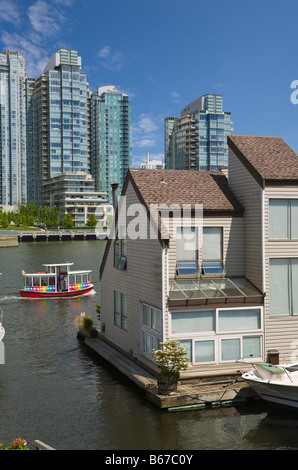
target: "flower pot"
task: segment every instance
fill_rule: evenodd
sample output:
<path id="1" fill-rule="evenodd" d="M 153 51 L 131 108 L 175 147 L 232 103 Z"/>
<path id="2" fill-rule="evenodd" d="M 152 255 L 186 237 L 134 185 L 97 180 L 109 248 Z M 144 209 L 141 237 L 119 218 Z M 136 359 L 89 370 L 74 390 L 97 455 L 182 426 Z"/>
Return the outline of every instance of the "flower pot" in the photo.
<path id="1" fill-rule="evenodd" d="M 177 390 L 177 386 L 178 382 L 179 381 L 171 379 L 163 380 L 158 379 L 157 381 L 158 389 L 159 394 L 164 395 L 168 395 L 172 392 L 176 391 Z"/>

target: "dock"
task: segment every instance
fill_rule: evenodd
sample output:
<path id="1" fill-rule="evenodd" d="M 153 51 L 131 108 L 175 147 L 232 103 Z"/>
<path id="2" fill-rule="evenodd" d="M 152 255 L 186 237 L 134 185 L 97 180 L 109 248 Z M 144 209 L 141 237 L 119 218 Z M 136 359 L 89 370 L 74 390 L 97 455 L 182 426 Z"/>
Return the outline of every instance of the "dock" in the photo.
<path id="1" fill-rule="evenodd" d="M 147 400 L 160 409 L 166 410 L 170 412 L 179 411 L 188 411 L 198 409 L 233 406 L 237 406 L 250 403 L 258 400 L 258 396 L 241 378 L 241 373 L 252 367 L 244 364 L 234 364 L 227 368 L 217 366 L 216 368 L 193 367 L 181 374 L 180 382 L 177 391 L 173 392 L 169 395 L 161 395 L 158 393 L 156 377 L 131 358 L 109 344 L 99 336 L 96 338 L 91 338 L 84 332 L 80 331 L 77 336 L 82 338 L 87 346 L 123 374 L 144 391 Z"/>
<path id="2" fill-rule="evenodd" d="M 18 246 L 18 237 L 17 233 L 12 232 L 12 233 L 9 231 L 2 231 L 0 234 L 0 247 L 14 247 Z"/>
<path id="3" fill-rule="evenodd" d="M 17 232 L 18 242 L 35 242 L 58 241 L 85 240 L 91 240 L 106 239 L 105 234 L 100 233 L 96 230 L 80 230 L 78 229 L 74 230 L 70 229 L 68 230 L 60 229 L 58 230 L 38 230 L 34 231 L 26 230 L 21 230 Z"/>

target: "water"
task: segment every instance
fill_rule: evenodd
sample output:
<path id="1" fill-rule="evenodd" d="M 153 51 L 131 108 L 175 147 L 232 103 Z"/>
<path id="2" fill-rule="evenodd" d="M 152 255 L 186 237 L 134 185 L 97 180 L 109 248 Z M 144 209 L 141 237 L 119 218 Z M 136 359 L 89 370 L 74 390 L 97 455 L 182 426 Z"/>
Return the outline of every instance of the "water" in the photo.
<path id="1" fill-rule="evenodd" d="M 25 243 L 16 248 L 0 248 L 0 307 L 4 312 L 5 339 L 5 365 L 0 365 L 0 443 L 7 444 L 17 437 L 24 437 L 32 448 L 34 439 L 38 439 L 57 449 L 108 450 L 209 450 L 298 449 L 298 413 L 275 410 L 262 403 L 247 406 L 172 413 L 160 410 L 146 400 L 144 394 L 121 374 L 83 345 L 76 337 L 77 328 L 74 319 L 82 312 L 92 316 L 96 326 L 95 304 L 99 302 L 99 268 L 105 245 L 104 241 L 74 241 L 70 242 Z M 28 272 L 40 271 L 42 263 L 51 263 L 73 261 L 76 269 L 92 269 L 96 295 L 73 299 L 45 300 L 32 300 L 20 299 L 19 292 L 22 282 L 21 270 Z"/>

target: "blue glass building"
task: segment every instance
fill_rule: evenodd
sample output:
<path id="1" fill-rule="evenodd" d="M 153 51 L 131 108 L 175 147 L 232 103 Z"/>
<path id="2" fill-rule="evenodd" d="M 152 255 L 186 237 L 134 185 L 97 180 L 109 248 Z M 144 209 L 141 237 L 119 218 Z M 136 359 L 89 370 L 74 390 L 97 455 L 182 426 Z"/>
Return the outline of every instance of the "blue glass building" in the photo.
<path id="1" fill-rule="evenodd" d="M 221 95 L 208 94 L 199 98 L 188 105 L 181 112 L 181 117 L 177 118 L 173 117 L 169 117 L 165 119 L 164 133 L 165 139 L 165 168 L 170 169 L 219 170 L 220 168 L 228 166 L 228 153 L 227 136 L 231 134 L 232 130 L 231 113 L 222 111 L 222 99 Z"/>
<path id="2" fill-rule="evenodd" d="M 6 51 L 0 54 L 0 103 L 1 107 L 0 124 L 0 202 L 1 206 L 16 206 L 19 204 L 26 204 L 27 200 L 26 165 L 26 101 L 25 97 L 26 65 L 25 59 L 16 52 Z"/>
<path id="3" fill-rule="evenodd" d="M 131 145 L 131 109 L 128 95 L 120 92 L 113 86 L 104 86 L 92 93 L 90 106 L 91 138 L 90 149 L 91 147 L 91 173 L 95 180 L 95 189 L 98 191 L 103 191 L 108 193 L 108 197 L 110 204 L 112 201 L 111 183 L 118 182 L 119 195 L 123 186 L 128 168 L 131 167 L 132 154 Z"/>
<path id="4" fill-rule="evenodd" d="M 88 136 L 88 120 L 87 113 L 88 87 L 86 74 L 81 73 L 81 59 L 76 50 L 60 49 L 49 61 L 40 77 L 35 80 L 32 96 L 33 111 L 32 115 L 33 127 L 33 160 L 31 177 L 34 186 L 33 197 L 30 202 L 39 205 L 44 204 L 45 200 L 43 186 L 50 179 L 65 173 L 80 173 L 85 174 L 89 173 Z"/>

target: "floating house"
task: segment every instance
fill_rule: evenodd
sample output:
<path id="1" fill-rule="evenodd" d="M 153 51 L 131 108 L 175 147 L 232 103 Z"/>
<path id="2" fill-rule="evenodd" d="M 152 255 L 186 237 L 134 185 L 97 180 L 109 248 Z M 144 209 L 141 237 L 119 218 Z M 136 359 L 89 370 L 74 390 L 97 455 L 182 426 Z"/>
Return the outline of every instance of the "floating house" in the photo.
<path id="1" fill-rule="evenodd" d="M 159 343 L 171 338 L 178 339 L 187 349 L 190 363 L 195 370 L 239 369 L 239 361 L 290 361 L 297 348 L 298 340 L 298 157 L 279 137 L 229 136 L 229 171 L 153 170 L 130 169 L 116 210 L 115 225 L 107 244 L 100 270 L 102 339 L 151 370 L 157 370 L 151 352 L 159 347 Z"/>

